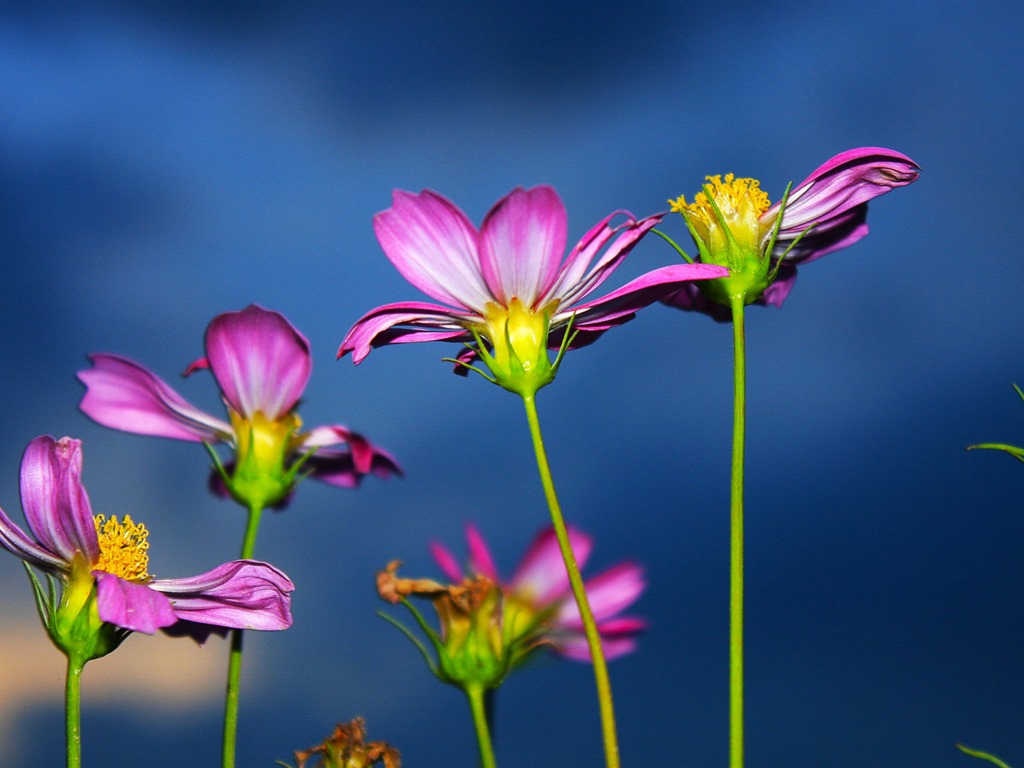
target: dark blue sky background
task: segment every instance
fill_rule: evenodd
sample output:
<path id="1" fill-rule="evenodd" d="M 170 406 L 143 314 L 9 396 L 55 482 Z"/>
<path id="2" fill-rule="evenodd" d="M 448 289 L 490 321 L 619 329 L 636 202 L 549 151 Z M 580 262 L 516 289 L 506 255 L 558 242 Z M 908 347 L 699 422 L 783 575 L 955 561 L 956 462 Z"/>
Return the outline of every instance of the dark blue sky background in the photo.
<path id="1" fill-rule="evenodd" d="M 571 241 L 616 207 L 647 215 L 716 172 L 758 177 L 773 200 L 833 154 L 858 145 L 892 146 L 922 164 L 922 180 L 872 203 L 869 238 L 804 269 L 784 309 L 753 308 L 748 317 L 748 750 L 750 766 L 969 766 L 953 745 L 958 739 L 1024 765 L 1023 467 L 1004 455 L 964 453 L 965 445 L 986 440 L 1024 443 L 1024 406 L 1010 386 L 1023 381 L 1021 158 L 1024 9 L 1016 2 L 689 3 L 673 2 L 5 3 L 0 11 L 0 394 L 0 506 L 18 517 L 17 472 L 23 446 L 37 434 L 71 435 L 85 440 L 85 480 L 96 512 L 134 515 L 151 529 L 151 569 L 162 576 L 191 575 L 237 555 L 243 513 L 205 493 L 207 458 L 199 446 L 108 432 L 79 415 L 76 373 L 90 351 L 122 352 L 171 379 L 202 352 L 203 329 L 215 314 L 256 302 L 281 311 L 312 341 L 316 366 L 301 412 L 307 425 L 340 420 L 396 454 L 408 476 L 346 493 L 306 483 L 288 510 L 265 519 L 256 553 L 286 570 L 298 584 L 291 631 L 252 637 L 243 693 L 241 766 L 266 766 L 322 739 L 337 721 L 365 715 L 371 736 L 398 745 L 410 767 L 475 765 L 468 710 L 457 692 L 434 681 L 407 641 L 377 616 L 372 573 L 397 556 L 409 575 L 436 575 L 425 548 L 434 537 L 460 549 L 464 522 L 478 523 L 507 574 L 547 517 L 519 402 L 497 387 L 452 376 L 441 344 L 377 350 L 358 368 L 333 356 L 346 329 L 368 308 L 418 296 L 380 253 L 370 223 L 395 188 L 439 190 L 478 220 L 512 186 L 553 183 L 567 204 Z M 611 665 L 625 765 L 717 766 L 726 763 L 728 476 L 731 418 L 731 332 L 707 319 L 656 306 L 569 359 L 538 403 L 566 516 L 597 539 L 589 574 L 628 557 L 645 562 L 651 585 L 636 610 L 651 622 L 638 654 Z M 85 762 L 110 768 L 217 764 L 220 671 L 197 707 L 170 715 L 155 705 L 146 663 L 123 692 L 90 695 L 90 682 L 122 663 L 121 651 L 86 668 Z M 591 673 L 586 666 L 549 660 L 511 677 L 498 696 L 497 751 L 502 766 L 600 765 L 600 744 Z M 60 702 L 9 692 L 3 764 L 59 765 L 62 759 Z M 37 620 L 20 564 L 1 557 L 0 694 L 28 655 L 48 653 L 51 689 L 64 671 L 39 630 L 31 649 L 10 639 Z M 663 242 L 649 239 L 625 263 L 622 280 L 675 259 Z M 197 405 L 217 409 L 214 384 L 197 375 L 178 388 Z M 226 655 L 214 642 L 193 657 Z M 664 227 L 682 239 L 681 220 Z"/>

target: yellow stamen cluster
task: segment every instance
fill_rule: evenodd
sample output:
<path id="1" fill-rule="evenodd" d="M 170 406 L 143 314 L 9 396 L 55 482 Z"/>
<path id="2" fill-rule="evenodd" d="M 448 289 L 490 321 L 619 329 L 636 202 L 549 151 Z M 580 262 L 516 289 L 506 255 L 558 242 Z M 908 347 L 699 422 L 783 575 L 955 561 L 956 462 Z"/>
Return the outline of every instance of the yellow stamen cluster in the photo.
<path id="1" fill-rule="evenodd" d="M 707 176 L 711 192 L 716 204 L 725 216 L 729 217 L 729 211 L 737 213 L 751 211 L 757 217 L 770 207 L 769 196 L 760 188 L 758 180 L 750 178 L 735 178 L 734 174 L 728 173 L 723 183 L 721 175 Z M 687 204 L 684 196 L 669 201 L 672 211 L 681 213 L 689 212 L 714 221 L 715 213 L 704 191 L 696 194 L 693 204 Z"/>
<path id="2" fill-rule="evenodd" d="M 729 238 L 726 234 L 727 230 L 738 244 L 746 249 L 759 250 L 762 233 L 759 218 L 770 206 L 769 197 L 760 187 L 758 180 L 750 178 L 737 178 L 731 173 L 725 175 L 724 182 L 721 175 L 705 177 L 708 183 L 703 191 L 696 194 L 693 203 L 686 203 L 685 196 L 669 201 L 672 211 L 681 213 L 712 252 L 726 249 Z M 710 201 L 707 192 L 711 195 Z"/>
<path id="3" fill-rule="evenodd" d="M 145 582 L 151 578 L 147 571 L 148 563 L 148 532 L 144 525 L 135 523 L 129 515 L 125 515 L 120 523 L 115 515 L 108 519 L 103 515 L 96 515 L 94 521 L 99 541 L 100 557 L 94 568 L 133 582 Z"/>

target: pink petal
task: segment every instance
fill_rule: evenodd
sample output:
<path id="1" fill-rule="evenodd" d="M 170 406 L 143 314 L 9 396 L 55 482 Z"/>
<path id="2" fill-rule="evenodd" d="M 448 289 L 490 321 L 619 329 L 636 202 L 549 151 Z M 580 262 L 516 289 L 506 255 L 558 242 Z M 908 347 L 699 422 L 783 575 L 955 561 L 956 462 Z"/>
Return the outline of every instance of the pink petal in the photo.
<path id="1" fill-rule="evenodd" d="M 811 225 L 817 223 L 814 232 L 819 234 L 844 223 L 844 217 L 854 209 L 887 192 L 914 182 L 919 177 L 919 166 L 908 157 L 893 150 L 876 147 L 863 147 L 843 152 L 827 161 L 791 191 L 784 214 L 779 235 L 782 240 L 791 239 Z M 773 222 L 781 204 L 781 200 L 762 214 L 762 220 Z"/>
<path id="2" fill-rule="evenodd" d="M 543 606 L 568 595 L 571 601 L 569 581 L 554 529 L 547 528 L 536 536 L 518 567 L 509 585 L 511 592 L 522 596 Z M 570 542 L 578 567 L 582 570 L 589 557 L 592 547 L 592 540 L 587 534 L 570 527 L 568 531 Z"/>
<path id="3" fill-rule="evenodd" d="M 629 213 L 624 211 L 612 213 L 587 233 L 570 254 L 556 284 L 544 299 L 545 303 L 558 299 L 560 309 L 567 309 L 576 302 L 584 298 L 602 284 L 616 269 L 646 233 L 660 222 L 661 216 L 654 216 L 638 221 Z M 616 238 L 585 276 L 580 273 L 590 262 L 599 250 L 617 233 Z M 614 228 L 606 224 L 620 212 L 628 217 L 627 222 Z"/>
<path id="4" fill-rule="evenodd" d="M 546 186 L 539 186 L 528 190 L 517 188 L 500 200 L 486 215 L 480 233 L 480 267 L 489 291 L 502 305 L 507 306 L 513 297 L 518 298 L 527 308 L 535 308 L 536 302 L 546 291 L 554 280 L 565 252 L 567 221 L 564 205 L 553 188 Z"/>
<path id="5" fill-rule="evenodd" d="M 496 583 L 500 580 L 490 552 L 483 538 L 476 527 L 472 524 L 466 524 L 466 535 L 470 556 L 470 568 L 476 574 L 485 576 Z"/>
<path id="6" fill-rule="evenodd" d="M 559 654 L 576 661 L 591 662 L 591 656 L 585 635 L 579 634 L 563 637 L 558 638 L 556 642 L 556 649 Z M 611 660 L 632 653 L 636 648 L 636 639 L 632 637 L 611 638 L 607 639 L 602 637 L 602 649 L 606 660 Z"/>
<path id="7" fill-rule="evenodd" d="M 10 519 L 4 512 L 0 509 L 0 545 L 21 559 L 34 565 L 51 570 L 67 570 L 68 564 L 62 557 L 56 556 L 33 541 L 17 526 Z"/>
<path id="8" fill-rule="evenodd" d="M 417 195 L 395 189 L 391 208 L 377 214 L 373 221 L 376 236 L 387 257 L 408 281 L 431 297 L 458 307 L 480 311 L 492 298 L 484 282 L 477 252 L 477 231 L 462 211 L 447 199 L 431 190 L 425 190 Z"/>
<path id="9" fill-rule="evenodd" d="M 20 485 L 22 504 L 28 526 L 44 549 L 57 556 L 65 563 L 70 563 L 76 552 L 82 552 L 93 563 L 99 558 L 99 546 L 88 496 L 80 481 L 82 464 L 81 442 L 67 437 L 57 440 L 43 435 L 31 441 L 24 453 L 21 466 Z"/>
<path id="10" fill-rule="evenodd" d="M 261 411 L 268 419 L 276 420 L 289 412 L 301 397 L 309 378 L 312 366 L 308 341 L 280 314 L 254 304 L 241 311 L 219 314 L 209 325 L 206 335 L 206 349 L 210 367 L 229 405 L 236 411 L 246 417 Z"/>
<path id="11" fill-rule="evenodd" d="M 240 560 L 227 563 L 196 577 L 151 581 L 148 586 L 166 595 L 176 617 L 181 620 L 230 628 L 265 630 L 283 630 L 291 625 L 290 593 L 294 591 L 294 585 L 283 572 L 266 563 L 252 560 Z"/>
<path id="12" fill-rule="evenodd" d="M 152 634 L 158 629 L 174 624 L 178 619 L 171 607 L 171 602 L 149 584 L 132 583 L 111 574 L 100 571 L 94 571 L 97 581 L 97 606 L 100 619 L 123 628 L 148 634 Z"/>
<path id="13" fill-rule="evenodd" d="M 158 377 L 142 366 L 126 358 L 108 354 L 96 354 L 89 356 L 94 368 L 80 372 L 76 375 L 87 388 L 79 407 L 86 415 L 104 426 L 128 432 L 196 442 L 224 440 L 232 434 L 230 425 L 190 405 Z"/>
<path id="14" fill-rule="evenodd" d="M 351 451 L 343 450 L 319 449 L 304 465 L 314 479 L 336 487 L 353 488 L 357 487 L 364 476 L 371 474 L 382 479 L 403 475 L 401 467 L 387 452 L 375 446 L 368 466 L 363 461 L 358 467 Z"/>
<path id="15" fill-rule="evenodd" d="M 628 321 L 636 311 L 668 296 L 686 282 L 727 276 L 728 270 L 723 267 L 699 263 L 691 264 L 678 264 L 660 268 L 647 273 L 603 297 L 556 314 L 552 324 L 562 325 L 575 313 L 574 328 L 602 330 Z"/>
<path id="16" fill-rule="evenodd" d="M 464 578 L 462 570 L 453 554 L 448 549 L 438 542 L 430 542 L 429 547 L 431 554 L 439 568 L 452 583 L 460 583 Z"/>
<path id="17" fill-rule="evenodd" d="M 587 581 L 585 587 L 589 603 L 596 621 L 601 622 L 611 618 L 634 603 L 646 588 L 642 567 L 633 563 L 622 563 Z M 566 600 L 561 607 L 556 620 L 559 625 L 575 628 L 583 626 L 575 600 Z"/>
<path id="18" fill-rule="evenodd" d="M 349 330 L 338 351 L 338 358 L 353 352 L 353 362 L 358 364 L 369 354 L 372 348 L 392 343 L 404 343 L 441 340 L 472 339 L 463 327 L 478 321 L 474 316 L 468 316 L 438 305 L 419 302 L 401 302 L 378 307 L 365 315 Z M 396 326 L 410 326 L 400 329 Z"/>

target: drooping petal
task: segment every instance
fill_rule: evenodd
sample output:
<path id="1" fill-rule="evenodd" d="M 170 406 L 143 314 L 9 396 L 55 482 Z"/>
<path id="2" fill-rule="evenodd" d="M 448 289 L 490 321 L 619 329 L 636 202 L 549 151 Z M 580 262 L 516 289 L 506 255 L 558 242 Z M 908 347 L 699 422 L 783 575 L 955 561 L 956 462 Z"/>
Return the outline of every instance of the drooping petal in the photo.
<path id="1" fill-rule="evenodd" d="M 696 263 L 672 265 L 653 270 L 600 298 L 557 313 L 552 324 L 563 324 L 574 312 L 576 316 L 573 326 L 582 329 L 603 330 L 628 321 L 636 311 L 666 297 L 690 281 L 717 278 L 729 274 L 726 268 L 707 264 Z"/>
<path id="2" fill-rule="evenodd" d="M 356 488 L 367 474 L 383 479 L 403 475 L 401 467 L 391 455 L 382 449 L 374 447 L 369 465 L 357 466 L 352 452 L 345 450 L 319 449 L 304 465 L 305 469 L 311 470 L 311 477 L 317 480 L 336 487 Z"/>
<path id="3" fill-rule="evenodd" d="M 29 528 L 44 549 L 60 557 L 63 562 L 70 563 L 76 552 L 81 552 L 93 563 L 99 558 L 99 546 L 88 496 L 81 482 L 82 453 L 80 441 L 65 437 L 58 440 L 48 436 L 40 436 L 31 441 L 24 453 L 21 466 L 20 485 L 22 505 Z"/>
<path id="4" fill-rule="evenodd" d="M 470 559 L 470 568 L 475 574 L 485 576 L 496 583 L 500 580 L 490 552 L 478 529 L 473 524 L 466 524 L 466 535 Z"/>
<path id="5" fill-rule="evenodd" d="M 97 607 L 100 619 L 123 628 L 152 635 L 158 629 L 174 624 L 178 619 L 167 597 L 152 588 L 150 584 L 135 583 L 127 581 L 109 573 L 96 570 L 97 586 Z"/>
<path id="6" fill-rule="evenodd" d="M 407 280 L 426 294 L 440 301 L 479 312 L 492 298 L 484 282 L 479 261 L 476 229 L 462 211 L 446 198 L 430 190 L 424 190 L 418 195 L 396 189 L 393 193 L 392 207 L 376 215 L 373 220 L 375 234 L 387 257 Z"/>
<path id="7" fill-rule="evenodd" d="M 523 595 L 543 606 L 568 595 L 571 600 L 569 581 L 554 529 L 547 528 L 536 536 L 518 567 L 509 585 L 512 592 Z M 592 547 L 592 539 L 587 534 L 570 527 L 568 531 L 570 542 L 578 565 L 581 571 L 589 557 Z"/>
<path id="8" fill-rule="evenodd" d="M 109 354 L 95 354 L 90 356 L 93 368 L 78 373 L 77 377 L 87 388 L 79 407 L 86 415 L 102 425 L 127 432 L 197 442 L 205 441 L 212 442 L 226 439 L 232 434 L 230 425 L 192 406 L 182 398 L 161 379 L 144 367 L 126 358 Z"/>
<path id="9" fill-rule="evenodd" d="M 376 448 L 364 437 L 341 425 L 322 425 L 306 433 L 297 451 L 301 453 L 305 452 L 311 448 L 325 448 L 331 446 L 346 444 L 349 449 L 356 471 L 364 474 L 370 471 Z"/>
<path id="10" fill-rule="evenodd" d="M 789 245 L 796 237 L 783 238 L 780 234 L 773 250 L 773 258 L 780 260 L 785 252 L 785 263 L 805 263 L 819 258 L 852 245 L 867 235 L 870 229 L 866 221 L 868 204 L 865 203 L 843 215 L 840 219 L 835 220 L 829 228 L 820 230 L 816 226 L 790 248 Z"/>
<path id="11" fill-rule="evenodd" d="M 622 563 L 585 582 L 585 586 L 590 606 L 597 622 L 609 619 L 622 610 L 633 604 L 646 588 L 642 567 L 633 563 Z M 576 601 L 566 600 L 560 608 L 556 620 L 559 625 L 571 627 L 583 627 Z"/>
<path id="12" fill-rule="evenodd" d="M 236 411 L 247 418 L 259 411 L 272 421 L 284 416 L 294 407 L 306 387 L 312 368 L 309 343 L 281 314 L 253 304 L 243 310 L 219 315 L 210 323 L 206 335 L 206 351 L 210 367 L 228 404 Z"/>
<path id="13" fill-rule="evenodd" d="M 687 283 L 661 300 L 663 304 L 687 311 L 695 311 L 709 316 L 716 321 L 722 323 L 731 322 L 731 310 L 727 305 L 716 302 L 708 298 L 696 283 Z M 792 289 L 797 275 L 797 268 L 787 260 L 779 266 L 776 280 L 766 288 L 762 296 L 753 303 L 757 304 L 780 307 Z"/>
<path id="14" fill-rule="evenodd" d="M 206 573 L 191 578 L 155 580 L 147 584 L 150 588 L 166 595 L 177 618 L 192 622 L 241 629 L 272 630 L 285 629 L 291 625 L 290 594 L 294 589 L 294 585 L 283 572 L 266 563 L 252 560 L 239 560 L 226 563 Z"/>
<path id="15" fill-rule="evenodd" d="M 372 348 L 392 343 L 406 343 L 441 340 L 472 339 L 463 326 L 480 320 L 470 315 L 459 313 L 442 306 L 420 302 L 401 302 L 378 307 L 361 317 L 347 333 L 338 351 L 339 358 L 351 352 L 355 364 L 360 363 L 370 352 Z"/>
<path id="16" fill-rule="evenodd" d="M 544 295 L 556 277 L 565 249 L 567 234 L 567 218 L 564 206 L 554 189 L 548 186 L 540 186 L 527 190 L 518 187 L 504 197 L 488 212 L 481 227 L 479 259 L 483 277 L 491 294 L 505 307 L 514 296 L 529 308 L 535 308 L 537 299 Z"/>

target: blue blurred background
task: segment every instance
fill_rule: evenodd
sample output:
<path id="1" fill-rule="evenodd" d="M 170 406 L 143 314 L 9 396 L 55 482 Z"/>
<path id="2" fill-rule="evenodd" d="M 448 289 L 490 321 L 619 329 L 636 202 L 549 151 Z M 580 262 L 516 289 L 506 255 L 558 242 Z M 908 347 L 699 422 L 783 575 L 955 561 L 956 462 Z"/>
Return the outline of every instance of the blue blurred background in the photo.
<path id="1" fill-rule="evenodd" d="M 884 145 L 907 153 L 924 167 L 919 183 L 873 202 L 867 240 L 805 268 L 784 308 L 749 312 L 748 751 L 751 766 L 970 766 L 953 747 L 958 740 L 1024 765 L 1024 519 L 1020 497 L 1024 468 L 1003 454 L 964 452 L 973 441 L 1024 442 L 1024 407 L 1010 385 L 1023 382 L 1021 159 L 1024 6 L 1011 2 L 412 2 L 7 2 L 0 8 L 0 395 L 0 505 L 19 521 L 18 468 L 23 445 L 39 433 L 83 438 L 86 481 L 96 512 L 134 515 L 151 529 L 151 570 L 162 576 L 191 575 L 237 555 L 244 523 L 241 510 L 206 494 L 207 457 L 199 446 L 109 432 L 79 415 L 77 372 L 90 351 L 121 352 L 157 370 L 195 404 L 217 411 L 216 387 L 201 374 L 181 383 L 176 374 L 202 353 L 203 329 L 214 315 L 255 302 L 282 311 L 313 343 L 315 370 L 301 411 L 306 423 L 343 422 L 385 446 L 402 461 L 407 477 L 346 493 L 307 482 L 288 510 L 265 519 L 256 553 L 286 570 L 298 585 L 291 631 L 250 637 L 243 687 L 241 766 L 267 766 L 323 739 L 337 721 L 366 716 L 370 738 L 391 741 L 414 766 L 474 766 L 476 758 L 468 711 L 458 692 L 435 682 L 408 641 L 378 617 L 373 572 L 398 556 L 408 575 L 437 575 L 425 548 L 435 538 L 463 553 L 462 525 L 476 520 L 508 575 L 546 516 L 520 403 L 479 379 L 452 377 L 441 344 L 377 350 L 358 368 L 333 356 L 348 326 L 376 304 L 421 297 L 388 263 L 374 240 L 370 217 L 390 204 L 391 189 L 437 189 L 477 220 L 512 186 L 553 183 L 567 203 L 571 242 L 613 208 L 653 213 L 715 172 L 758 177 L 773 199 L 836 152 L 861 145 Z M 730 328 L 658 306 L 569 359 L 538 401 L 563 505 L 571 521 L 596 537 L 589 574 L 629 557 L 646 563 L 650 587 L 635 610 L 651 622 L 638 653 L 611 665 L 625 765 L 715 766 L 726 763 L 728 476 L 731 420 Z M 85 762 L 106 767 L 217 765 L 224 643 L 206 646 L 139 636 L 85 670 Z M 0 738 L 4 765 L 61 765 L 61 658 L 42 635 L 20 563 L 0 556 Z M 598 719 L 589 667 L 550 659 L 511 677 L 498 696 L 498 762 L 507 766 L 600 765 Z M 622 280 L 675 259 L 663 242 L 649 238 L 624 265 Z M 664 225 L 682 239 L 681 220 Z"/>

